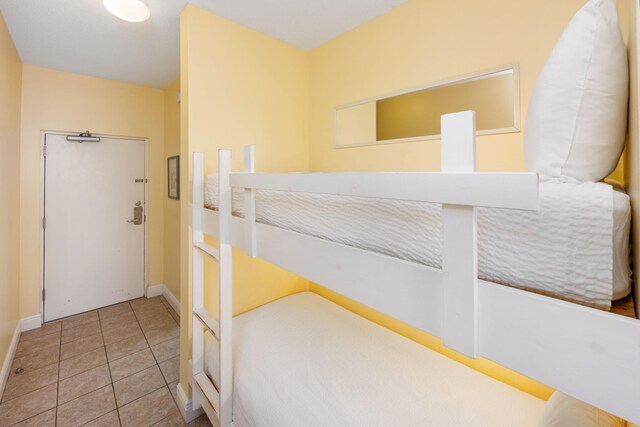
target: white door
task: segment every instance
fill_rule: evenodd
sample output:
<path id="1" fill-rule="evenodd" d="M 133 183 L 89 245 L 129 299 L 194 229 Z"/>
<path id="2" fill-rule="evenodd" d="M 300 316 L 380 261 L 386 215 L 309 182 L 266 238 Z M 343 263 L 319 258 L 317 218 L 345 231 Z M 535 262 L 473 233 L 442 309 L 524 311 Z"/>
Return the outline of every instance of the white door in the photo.
<path id="1" fill-rule="evenodd" d="M 44 229 L 44 320 L 48 321 L 143 296 L 145 285 L 145 223 L 146 219 L 145 190 L 145 140 L 101 137 L 100 142 L 67 142 L 66 135 L 45 134 Z M 138 224 L 133 222 L 136 203 L 142 208 L 142 221 Z"/>

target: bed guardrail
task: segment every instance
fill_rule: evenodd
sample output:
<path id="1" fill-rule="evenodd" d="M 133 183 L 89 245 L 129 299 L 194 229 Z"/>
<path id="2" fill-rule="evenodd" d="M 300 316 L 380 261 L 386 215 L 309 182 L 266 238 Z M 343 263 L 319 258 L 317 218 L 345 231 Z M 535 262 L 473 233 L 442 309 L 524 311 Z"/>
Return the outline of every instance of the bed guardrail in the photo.
<path id="1" fill-rule="evenodd" d="M 230 173 L 230 152 L 220 150 L 219 178 L 220 212 L 203 208 L 204 179 L 202 154 L 194 154 L 193 242 L 202 242 L 204 232 L 219 237 L 222 246 L 228 247 L 228 273 L 221 273 L 220 324 L 230 323 L 230 247 L 235 246 L 335 291 L 441 338 L 446 346 L 470 357 L 482 356 L 631 421 L 640 422 L 640 322 L 574 304 L 487 282 L 478 280 L 475 207 L 538 210 L 538 175 L 531 173 L 475 173 L 475 114 L 471 111 L 442 116 L 442 173 L 349 173 L 255 174 L 253 147 L 245 148 L 245 169 L 243 173 Z M 434 202 L 443 204 L 443 246 L 441 270 L 281 229 L 256 222 L 255 191 L 262 189 Z M 231 393 L 230 335 L 228 341 L 221 341 L 221 370 L 229 370 L 219 388 Z M 245 190 L 245 218 L 232 217 L 231 212 L 231 191 L 233 187 Z M 194 308 L 200 294 L 201 262 L 194 253 Z M 201 357 L 199 343 L 194 345 L 194 361 Z M 203 365 L 194 363 L 194 378 L 201 370 Z M 228 303 L 226 318 L 222 316 L 223 305 Z"/>
<path id="2" fill-rule="evenodd" d="M 232 188 L 241 188 L 246 191 L 265 190 L 331 194 L 336 195 L 442 203 L 443 207 L 443 286 L 445 307 L 442 334 L 445 345 L 470 357 L 477 357 L 477 252 L 475 207 L 483 207 L 531 210 L 538 210 L 538 176 L 534 173 L 476 173 L 475 133 L 475 112 L 469 111 L 442 116 L 442 173 L 310 173 L 258 174 L 251 171 L 240 173 L 231 173 L 229 179 Z M 255 196 L 251 196 L 251 218 L 246 222 L 244 248 L 255 247 Z M 245 151 L 245 160 L 253 165 L 253 151 Z"/>

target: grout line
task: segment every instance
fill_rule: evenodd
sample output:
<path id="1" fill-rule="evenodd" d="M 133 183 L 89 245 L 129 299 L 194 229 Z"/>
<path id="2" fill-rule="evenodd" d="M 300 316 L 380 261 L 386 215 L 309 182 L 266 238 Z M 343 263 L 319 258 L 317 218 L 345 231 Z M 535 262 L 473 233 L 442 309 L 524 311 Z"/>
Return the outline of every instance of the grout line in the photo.
<path id="1" fill-rule="evenodd" d="M 168 386 L 168 385 L 164 384 L 166 385 L 161 386 L 156 389 L 145 394 L 123 405 L 122 407 L 124 407 L 128 406 L 141 399 L 148 396 L 153 393 L 154 393 L 163 388 L 166 388 L 171 398 L 174 403 L 176 412 L 179 412 L 179 409 Z M 153 423 L 152 426 L 155 425 L 164 420 L 172 415 L 173 415 L 173 411 L 172 413 L 161 419 Z M 118 412 L 119 414 L 120 407 L 118 407 Z"/>
<path id="2" fill-rule="evenodd" d="M 109 386 L 107 385 L 102 386 L 97 389 L 77 396 L 73 399 L 67 402 L 61 403 L 59 399 L 60 387 L 60 382 L 77 376 L 85 373 L 93 369 L 103 366 L 104 365 L 100 365 L 95 367 L 71 376 L 66 378 L 62 380 L 60 378 L 60 366 L 61 362 L 59 360 L 58 365 L 57 381 L 55 382 L 56 386 L 56 403 L 54 407 L 45 410 L 24 420 L 17 421 L 18 423 L 32 418 L 50 410 L 55 409 L 56 411 L 55 418 L 56 416 L 56 426 L 57 424 L 57 408 L 64 405 L 93 392 L 100 389 Z M 44 388 L 48 387 L 54 384 L 53 382 L 34 390 L 19 396 L 17 396 L 2 403 L 10 402 L 15 399 L 40 390 Z M 52 366 L 55 362 L 43 367 Z"/>
<path id="3" fill-rule="evenodd" d="M 23 394 L 18 395 L 4 401 L 4 396 L 7 392 L 7 388 L 12 381 L 15 377 L 15 375 L 9 377 L 0 397 L 0 405 L 3 405 L 11 401 L 43 389 L 43 388 L 48 387 L 54 384 L 54 382 L 49 383 Z M 58 364 L 57 377 L 55 383 L 57 388 L 60 378 L 60 354 L 58 353 L 58 362 L 49 363 L 49 364 L 37 367 L 31 372 L 46 368 L 53 365 Z M 27 357 L 31 354 L 35 353 L 42 350 L 37 350 L 19 357 L 15 357 L 15 354 L 11 362 L 12 367 L 16 359 Z M 54 408 L 49 408 L 46 410 L 37 414 L 32 417 L 26 419 L 32 418 L 50 410 Z M 57 389 L 56 390 L 56 406 L 53 407 L 57 407 L 58 395 Z M 54 344 L 42 349 L 43 350 L 56 345 Z M 62 343 L 58 343 L 58 351 L 59 351 L 61 344 Z M 21 420 L 21 422 L 26 420 Z"/>
<path id="4" fill-rule="evenodd" d="M 117 400 L 115 390 L 114 383 L 108 358 L 106 351 L 106 344 L 104 341 L 104 335 L 102 327 L 102 323 L 101 318 L 98 311 L 98 320 L 100 324 L 100 329 L 102 336 L 104 349 L 105 353 L 105 357 L 107 361 L 107 368 L 109 372 L 109 375 L 111 383 L 110 383 L 112 390 L 117 415 L 120 426 L 122 426 L 122 422 L 120 418 L 119 406 Z M 131 307 L 129 303 L 130 309 Z"/>
<path id="5" fill-rule="evenodd" d="M 61 350 L 62 346 L 62 321 L 60 321 L 60 328 L 59 333 L 60 333 L 58 361 L 58 381 L 56 385 L 56 396 L 55 413 L 54 426 L 57 427 L 58 425 L 57 410 L 58 408 L 60 387 L 60 368 L 62 360 L 61 361 L 62 354 Z"/>
<path id="6" fill-rule="evenodd" d="M 43 347 L 34 349 L 22 354 L 18 353 L 18 355 L 13 357 L 12 361 L 12 365 L 16 360 L 34 356 L 37 353 L 45 352 L 46 351 L 48 352 L 51 348 L 55 347 L 59 347 L 61 345 L 61 341 L 57 343 L 51 343 Z"/>
<path id="7" fill-rule="evenodd" d="M 45 335 L 21 342 L 19 341 L 14 355 L 14 359 L 23 357 L 28 356 L 34 353 L 42 351 L 50 347 L 61 344 L 61 330 L 56 332 L 60 334 L 59 339 L 60 342 L 58 344 L 52 343 L 39 348 L 36 344 L 35 349 L 31 349 L 26 351 L 22 348 L 22 353 L 19 352 L 19 348 L 21 343 L 33 343 L 34 341 L 43 339 L 51 336 L 55 333 Z"/>
<path id="8" fill-rule="evenodd" d="M 65 381 L 68 379 L 73 378 L 79 375 L 85 374 L 85 373 L 97 368 L 98 368 L 104 365 L 102 364 L 95 366 L 69 376 L 64 378 L 59 378 L 59 382 Z M 99 347 L 84 353 L 79 354 L 78 356 L 82 356 L 100 349 Z M 103 350 L 105 354 L 105 359 L 107 359 L 106 356 L 106 351 L 103 345 Z M 67 358 L 69 359 L 65 359 L 65 362 L 66 361 L 72 358 Z M 104 363 L 108 364 L 108 360 Z M 72 356 L 75 357 L 77 356 Z"/>
<path id="9" fill-rule="evenodd" d="M 127 354 L 123 356 L 118 357 L 112 360 L 109 360 L 108 353 L 107 354 L 107 363 L 111 363 L 119 360 L 129 356 L 132 354 L 134 354 L 144 350 L 144 348 L 139 349 L 132 352 L 134 353 Z M 115 343 L 125 341 L 126 339 L 124 340 L 120 341 L 118 341 Z M 134 337 L 129 337 L 131 338 L 126 338 L 128 339 L 132 338 L 136 338 Z M 143 336 L 144 338 L 144 333 Z M 105 348 L 106 350 L 106 345 Z"/>
<path id="10" fill-rule="evenodd" d="M 116 404 L 116 409 L 110 410 L 105 413 L 102 414 L 93 419 L 87 421 L 80 425 L 83 426 L 84 426 L 106 415 L 115 410 L 117 410 L 117 406 Z M 102 389 L 108 387 L 108 385 L 100 387 L 98 389 L 94 390 L 94 392 Z M 82 396 L 85 396 L 89 393 L 86 394 Z"/>
<path id="11" fill-rule="evenodd" d="M 58 378 L 54 381 L 51 382 L 47 384 L 45 384 L 35 389 L 18 395 L 7 399 L 5 401 L 4 396 L 5 393 L 6 395 L 6 386 L 1 401 L 0 399 L 0 404 L 4 404 L 11 401 L 24 396 L 31 393 L 35 392 L 52 385 L 57 382 L 58 382 L 59 378 L 59 366 L 58 369 Z M 54 362 L 40 368 L 35 369 L 37 370 L 47 368 L 54 365 L 56 363 Z M 13 378 L 17 377 L 14 374 Z M 7 384 L 9 383 L 7 380 Z"/>
<path id="12" fill-rule="evenodd" d="M 77 325 L 65 328 L 63 324 L 64 319 L 65 320 L 70 320 L 76 316 L 83 316 L 88 315 L 94 313 L 96 314 L 96 317 L 98 317 L 98 309 L 94 309 L 96 310 L 92 310 L 65 318 L 59 319 L 55 321 L 59 320 L 61 324 L 61 331 L 66 330 L 72 329 L 79 326 L 81 326 L 96 320 L 88 320 L 78 323 Z"/>
<path id="13" fill-rule="evenodd" d="M 97 333 L 93 333 L 85 336 L 82 336 L 78 337 L 66 342 L 62 342 L 63 338 L 62 337 L 62 332 L 65 331 L 70 331 L 74 329 L 85 327 L 93 323 L 98 323 L 99 328 L 100 327 L 100 323 L 99 319 L 94 321 L 89 322 L 70 328 L 61 331 L 61 344 L 68 344 L 81 339 L 87 338 L 94 335 L 97 335 Z"/>
<path id="14" fill-rule="evenodd" d="M 143 338 L 144 338 L 148 348 L 151 349 L 151 346 L 148 341 L 136 316 L 134 311 L 132 309 L 132 311 L 134 315 L 134 320 L 137 324 L 141 333 Z M 134 351 L 134 352 L 117 358 L 112 360 L 109 360 L 108 355 L 107 353 L 107 357 L 108 363 L 110 363 L 123 358 L 144 350 L 144 349 L 145 348 Z M 135 334 L 134 336 L 127 337 L 123 339 L 109 343 L 109 345 L 124 341 L 128 339 L 130 339 L 135 338 Z M 106 349 L 106 343 L 105 345 L 105 351 Z"/>
<path id="15" fill-rule="evenodd" d="M 178 409 L 174 398 L 172 394 L 164 374 L 161 369 L 158 362 L 156 357 L 151 348 L 152 347 L 148 341 L 146 336 L 143 330 L 143 335 L 145 339 L 155 361 L 162 378 L 164 382 L 163 386 L 151 392 L 139 397 L 135 399 L 122 406 L 126 406 L 164 387 L 166 388 L 172 400 L 176 406 L 176 409 Z M 141 330 L 142 330 L 142 326 L 140 324 L 140 320 L 134 309 L 134 316 L 136 319 Z M 168 311 L 166 306 L 163 305 L 164 309 Z M 168 417 L 168 416 L 158 421 L 159 422 L 163 420 Z M 155 345 L 160 344 L 159 342 Z"/>
<path id="16" fill-rule="evenodd" d="M 47 336 L 51 335 L 55 333 L 61 332 L 62 329 L 57 330 L 52 332 L 45 333 L 39 336 L 33 337 L 35 338 L 30 338 L 22 339 L 22 334 L 33 331 L 38 329 L 32 329 L 32 330 L 21 332 L 20 339 L 19 337 L 18 343 L 25 342 L 27 342 Z"/>
<path id="17" fill-rule="evenodd" d="M 5 384 L 5 389 L 0 397 L 0 405 L 6 404 L 16 399 L 38 391 L 50 386 L 54 384 L 53 382 L 51 383 L 29 392 L 4 401 L 2 398 L 7 389 Z M 13 424 L 14 425 L 38 416 L 55 408 L 56 412 L 54 422 L 57 423 L 57 401 L 58 393 L 56 389 L 56 403 L 54 407 L 45 410 L 25 419 L 20 420 Z M 60 361 L 58 361 L 58 380 L 56 383 L 56 387 L 58 387 L 59 381 L 59 367 Z M 56 363 L 55 362 L 35 369 L 45 368 L 52 365 Z M 16 357 L 14 356 L 11 362 L 11 367 L 15 361 Z M 25 357 L 28 355 L 20 356 L 21 357 Z M 54 347 L 53 346 L 48 347 Z"/>
<path id="18" fill-rule="evenodd" d="M 152 349 L 150 348 L 152 347 L 147 338 L 145 333 L 140 324 L 140 320 L 134 309 L 134 316 L 137 322 L 139 327 L 148 346 L 154 360 L 164 379 L 164 375 L 162 375 L 162 372 L 159 366 L 159 364 Z M 166 385 L 166 381 L 165 379 L 165 383 Z"/>
<path id="19" fill-rule="evenodd" d="M 20 423 L 30 420 L 43 414 L 51 410 L 54 410 L 56 413 L 54 420 L 54 422 L 56 422 L 57 414 L 57 407 L 55 406 L 51 408 L 50 408 L 39 413 L 31 416 L 30 417 L 16 422 L 10 425 L 10 426 L 14 426 Z"/>
<path id="20" fill-rule="evenodd" d="M 62 354 L 60 353 L 60 362 L 65 361 L 78 356 L 88 353 L 97 349 L 101 347 L 100 346 L 82 351 L 81 352 L 68 357 L 64 359 L 61 359 L 62 358 Z M 75 341 L 78 341 L 82 339 L 86 339 L 100 335 L 102 338 L 103 343 L 103 347 L 105 346 L 104 341 L 104 337 L 102 337 L 102 331 L 99 331 L 101 332 L 95 334 L 84 337 Z M 62 344 L 59 346 L 70 344 L 74 341 Z"/>
<path id="21" fill-rule="evenodd" d="M 123 405 L 121 406 L 123 407 L 127 406 L 157 391 L 162 389 L 163 388 L 167 388 L 167 390 L 170 393 L 166 384 L 165 384 L 136 398 L 130 401 Z M 118 410 L 122 407 L 118 406 Z"/>
<path id="22" fill-rule="evenodd" d="M 120 338 L 116 341 L 111 342 L 107 344 L 104 340 L 104 332 L 102 329 L 102 323 L 101 321 L 100 332 L 102 335 L 102 340 L 103 342 L 106 350 L 107 345 L 111 345 L 114 344 L 133 338 L 135 338 L 135 335 L 127 336 L 129 337 Z M 128 321 L 129 323 L 133 323 L 134 321 L 140 326 L 140 324 L 136 317 L 136 319 L 132 321 Z M 125 356 L 119 357 L 116 359 L 111 360 L 108 362 L 112 362 L 116 360 L 121 359 L 124 357 L 129 356 L 127 355 Z M 141 327 L 140 327 L 140 331 L 144 337 L 144 332 Z M 125 322 L 124 321 L 123 325 L 127 323 Z M 134 312 L 134 316 L 135 318 L 135 314 Z M 145 339 L 146 341 L 146 336 Z"/>
<path id="23" fill-rule="evenodd" d="M 103 414 L 99 415 L 99 416 L 84 423 L 80 425 L 80 427 L 85 426 L 92 422 L 97 420 L 102 417 L 114 411 L 118 412 L 116 408 L 115 410 L 111 410 Z M 118 417 L 118 421 L 120 424 L 121 427 L 121 424 L 119 419 Z M 118 416 L 119 418 L 119 415 Z"/>
<path id="24" fill-rule="evenodd" d="M 72 399 L 57 406 L 58 407 L 64 406 L 78 399 L 88 395 L 101 389 L 107 387 L 111 384 L 107 384 L 105 385 L 100 386 L 96 389 L 77 396 Z"/>
<path id="25" fill-rule="evenodd" d="M 153 367 L 154 366 L 158 366 L 157 362 L 156 362 L 150 366 L 147 366 L 137 371 L 133 372 L 132 372 L 126 376 L 115 381 L 113 382 L 119 382 L 129 377 L 137 374 Z M 146 350 L 148 350 L 153 354 L 150 350 L 150 348 L 146 348 L 135 352 L 125 357 L 128 357 L 142 352 Z M 121 359 L 116 359 L 119 360 Z"/>

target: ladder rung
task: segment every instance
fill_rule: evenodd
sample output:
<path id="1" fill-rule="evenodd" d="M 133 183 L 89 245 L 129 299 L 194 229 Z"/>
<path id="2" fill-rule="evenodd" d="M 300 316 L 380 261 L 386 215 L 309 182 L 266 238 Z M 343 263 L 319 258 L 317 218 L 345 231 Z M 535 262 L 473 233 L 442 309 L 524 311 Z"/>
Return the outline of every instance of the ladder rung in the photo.
<path id="1" fill-rule="evenodd" d="M 220 425 L 220 421 L 218 417 L 218 414 L 213 407 L 205 397 L 201 402 L 201 406 L 210 422 L 213 427 L 221 427 Z"/>
<path id="2" fill-rule="evenodd" d="M 213 383 L 209 378 L 204 372 L 200 372 L 193 377 L 197 385 L 206 399 L 211 405 L 216 415 L 216 419 L 219 412 L 219 393 L 215 387 Z"/>
<path id="3" fill-rule="evenodd" d="M 219 252 L 217 249 L 210 245 L 204 242 L 197 242 L 193 244 L 194 247 L 200 250 L 208 256 L 218 262 L 219 262 L 220 257 L 219 256 Z"/>
<path id="4" fill-rule="evenodd" d="M 209 329 L 217 340 L 219 340 L 219 323 L 204 307 L 200 307 L 193 310 L 194 317 L 202 323 L 205 327 Z"/>

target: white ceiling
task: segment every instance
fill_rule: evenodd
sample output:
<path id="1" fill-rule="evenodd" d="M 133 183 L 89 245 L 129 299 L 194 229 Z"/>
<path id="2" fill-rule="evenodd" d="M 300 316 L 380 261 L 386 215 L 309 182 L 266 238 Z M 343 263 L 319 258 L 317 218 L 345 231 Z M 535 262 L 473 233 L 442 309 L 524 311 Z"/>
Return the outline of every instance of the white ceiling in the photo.
<path id="1" fill-rule="evenodd" d="M 388 11 L 407 0 L 148 0 L 151 11 L 151 20 L 137 24 L 124 22 L 107 12 L 100 0 L 0 0 L 0 8 L 19 53 L 24 63 L 148 86 L 163 88 L 179 75 L 179 14 L 188 2 L 306 50 L 312 49 Z"/>

